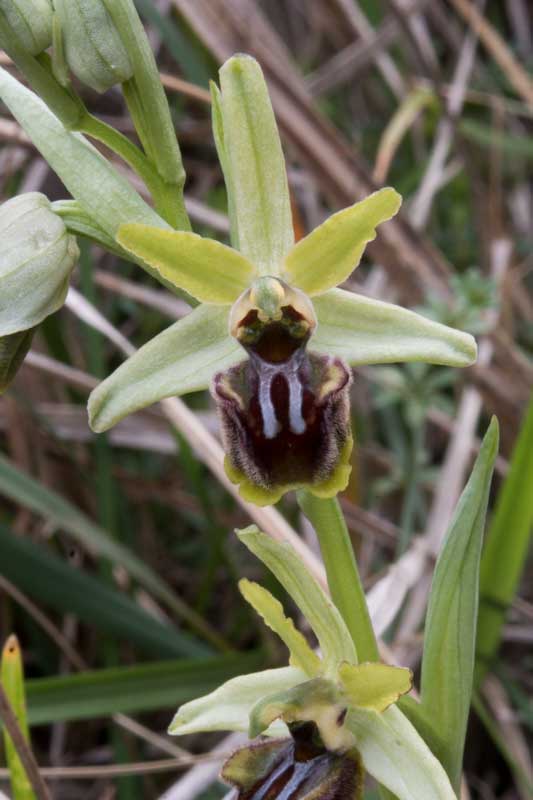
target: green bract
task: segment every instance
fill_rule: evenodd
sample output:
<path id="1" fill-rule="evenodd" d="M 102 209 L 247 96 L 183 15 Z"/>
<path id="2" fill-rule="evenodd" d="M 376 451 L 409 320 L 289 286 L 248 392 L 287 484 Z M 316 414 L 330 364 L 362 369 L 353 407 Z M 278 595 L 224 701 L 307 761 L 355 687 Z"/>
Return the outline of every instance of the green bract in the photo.
<path id="1" fill-rule="evenodd" d="M 244 596 L 261 615 L 270 628 L 278 634 L 289 650 L 291 666 L 239 677 L 231 680 L 209 695 L 186 704 L 179 709 L 169 729 L 170 733 L 179 735 L 203 731 L 226 730 L 248 731 L 251 738 L 264 732 L 273 737 L 283 734 L 283 725 L 311 722 L 317 726 L 321 739 L 328 751 L 341 754 L 358 752 L 367 771 L 402 800 L 454 800 L 455 796 L 445 772 L 415 729 L 394 703 L 412 688 L 412 676 L 409 670 L 378 663 L 358 664 L 354 646 L 339 612 L 305 568 L 290 547 L 275 542 L 252 526 L 238 534 L 241 541 L 268 566 L 298 606 L 319 641 L 322 658 L 317 656 L 275 599 L 264 588 L 246 581 L 239 584 Z"/>
<path id="2" fill-rule="evenodd" d="M 0 237 L 2 244 L 0 255 L 0 391 L 6 388 L 20 365 L 30 345 L 34 328 L 43 320 L 62 306 L 67 292 L 69 279 L 79 254 L 75 238 L 68 233 L 63 220 L 54 213 L 50 203 L 44 195 L 37 193 L 28 193 L 9 200 L 0 206 Z"/>
<path id="3" fill-rule="evenodd" d="M 132 77 L 133 69 L 128 54 L 120 35 L 112 20 L 103 0 L 54 0 L 55 10 L 59 20 L 65 57 L 69 67 L 80 80 L 98 92 L 104 92 L 116 84 L 121 83 Z"/>
<path id="4" fill-rule="evenodd" d="M 11 36 L 18 46 L 31 55 L 37 55 L 47 49 L 52 41 L 52 20 L 53 12 L 51 0 L 4 0 L 0 5 L 0 16 L 3 16 Z"/>
<path id="5" fill-rule="evenodd" d="M 231 58 L 220 70 L 221 90 L 212 86 L 214 135 L 227 187 L 233 248 L 186 231 L 167 230 L 135 220 L 118 228 L 116 242 L 136 259 L 154 269 L 162 279 L 194 296 L 202 306 L 145 345 L 94 391 L 89 400 L 90 423 L 95 431 L 105 431 L 127 414 L 163 398 L 212 386 L 221 419 L 227 454 L 226 470 L 245 498 L 260 504 L 275 503 L 286 490 L 305 486 L 321 497 L 331 497 L 347 485 L 351 447 L 348 395 L 350 376 L 347 365 L 409 361 L 465 366 L 475 361 L 476 347 L 472 336 L 426 319 L 408 310 L 333 288 L 347 279 L 359 262 L 366 244 L 376 237 L 376 228 L 397 213 L 402 199 L 392 188 L 385 188 L 334 215 L 298 243 L 294 242 L 285 164 L 268 93 L 259 65 L 250 57 L 241 55 Z M 279 380 L 288 382 L 288 409 L 284 409 Z M 262 425 L 261 442 L 246 434 Z M 262 420 L 252 420 L 254 404 L 259 405 Z M 304 409 L 303 397 L 312 397 L 313 408 Z M 203 314 L 210 314 L 213 323 L 202 327 Z M 275 446 L 285 442 L 286 454 Z"/>

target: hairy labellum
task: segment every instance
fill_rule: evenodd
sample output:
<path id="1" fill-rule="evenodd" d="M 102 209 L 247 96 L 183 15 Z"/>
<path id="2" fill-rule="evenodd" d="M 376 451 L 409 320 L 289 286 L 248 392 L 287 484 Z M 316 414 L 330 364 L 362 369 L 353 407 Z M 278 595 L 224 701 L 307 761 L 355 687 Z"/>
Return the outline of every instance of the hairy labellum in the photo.
<path id="1" fill-rule="evenodd" d="M 274 321 L 263 322 L 255 309 L 248 310 L 239 325 L 237 338 L 250 355 L 248 360 L 215 377 L 213 391 L 221 420 L 229 477 L 241 486 L 241 494 L 258 503 L 274 503 L 288 489 L 305 486 L 327 497 L 345 487 L 349 471 L 347 463 L 351 450 L 348 391 L 351 381 L 350 371 L 340 359 L 306 352 L 311 328 L 303 314 L 291 306 L 285 306 Z"/>
<path id="2" fill-rule="evenodd" d="M 355 750 L 342 754 L 332 753 L 324 748 L 316 733 L 316 728 L 311 722 L 291 727 L 292 738 L 278 739 L 258 738 L 232 755 L 223 767 L 222 778 L 228 783 L 236 787 L 238 800 L 357 800 L 362 797 L 363 783 L 363 772 L 359 755 Z"/>

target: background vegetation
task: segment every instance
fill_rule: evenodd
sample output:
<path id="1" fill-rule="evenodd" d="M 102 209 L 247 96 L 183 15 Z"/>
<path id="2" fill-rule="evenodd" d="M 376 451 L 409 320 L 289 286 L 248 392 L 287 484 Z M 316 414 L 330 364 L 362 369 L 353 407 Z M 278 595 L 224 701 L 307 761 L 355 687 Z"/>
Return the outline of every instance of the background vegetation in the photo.
<path id="1" fill-rule="evenodd" d="M 478 365 L 461 372 L 421 365 L 356 369 L 351 405 L 357 438 L 353 479 L 342 501 L 377 626 L 391 657 L 417 671 L 428 590 L 434 559 L 491 413 L 497 414 L 503 434 L 482 571 L 476 700 L 467 738 L 464 797 L 513 800 L 532 796 L 533 688 L 533 566 L 527 559 L 533 512 L 533 408 L 526 414 L 533 383 L 532 171 L 533 153 L 533 11 L 527 0 L 362 0 L 138 0 L 169 96 L 188 175 L 187 203 L 197 231 L 226 241 L 228 233 L 224 188 L 211 134 L 208 83 L 223 60 L 238 50 L 256 55 L 265 71 L 283 138 L 299 235 L 316 226 L 327 214 L 388 183 L 405 196 L 401 218 L 387 224 L 349 285 L 352 290 L 412 307 L 479 336 Z M 196 396 L 171 421 L 159 407 L 134 415 L 103 436 L 91 435 L 84 407 L 89 390 L 130 352 L 188 310 L 135 267 L 84 244 L 68 306 L 41 325 L 26 363 L 0 407 L 0 640 L 15 631 L 23 648 L 33 747 L 56 798 L 219 798 L 226 790 L 216 782 L 217 750 L 228 753 L 234 740 L 200 735 L 175 743 L 164 732 L 176 707 L 237 673 L 283 662 L 285 655 L 245 606 L 236 588 L 237 575 L 271 580 L 237 543 L 231 529 L 250 522 L 250 510 L 228 493 L 221 474 L 216 419 L 207 393 Z M 0 199 L 27 191 L 42 191 L 55 200 L 66 194 L 7 112 L 0 118 Z M 133 131 L 117 90 L 99 96 L 79 87 L 92 111 L 130 135 Z M 312 559 L 316 543 L 289 495 L 279 511 L 302 536 Z M 255 521 L 274 532 L 287 523 L 275 511 L 255 511 Z M 0 792 L 8 787 L 5 770 L 0 772 Z"/>

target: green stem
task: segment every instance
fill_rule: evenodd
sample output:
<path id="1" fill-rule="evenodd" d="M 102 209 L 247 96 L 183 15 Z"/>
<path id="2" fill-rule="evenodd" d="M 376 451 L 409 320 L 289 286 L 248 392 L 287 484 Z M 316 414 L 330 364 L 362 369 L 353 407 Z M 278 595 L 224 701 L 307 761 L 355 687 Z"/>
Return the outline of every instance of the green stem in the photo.
<path id="1" fill-rule="evenodd" d="M 104 144 L 123 159 L 143 180 L 153 199 L 156 210 L 171 226 L 177 229 L 190 230 L 190 224 L 184 208 L 182 197 L 179 187 L 164 180 L 144 153 L 122 133 L 88 113 L 86 113 L 78 126 L 78 130 L 96 139 Z"/>
<path id="2" fill-rule="evenodd" d="M 326 570 L 331 596 L 342 616 L 355 643 L 359 661 L 362 662 L 379 660 L 379 652 L 353 550 L 352 545 L 341 508 L 337 498 L 321 499 L 306 491 L 298 492 L 298 501 L 301 508 L 312 524 L 317 534 Z"/>

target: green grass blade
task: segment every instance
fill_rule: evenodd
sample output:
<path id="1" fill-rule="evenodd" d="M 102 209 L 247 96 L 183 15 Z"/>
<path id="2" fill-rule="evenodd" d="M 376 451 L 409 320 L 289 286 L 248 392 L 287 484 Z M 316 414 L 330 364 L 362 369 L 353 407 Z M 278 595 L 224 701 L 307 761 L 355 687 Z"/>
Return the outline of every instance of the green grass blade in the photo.
<path id="1" fill-rule="evenodd" d="M 225 645 L 220 638 L 205 622 L 202 617 L 187 606 L 155 572 L 128 549 L 115 541 L 101 528 L 70 503 L 17 468 L 6 458 L 0 454 L 0 494 L 46 518 L 49 522 L 66 531 L 91 552 L 98 555 L 123 568 L 156 598 L 167 605 L 178 617 L 184 620 L 195 630 L 216 646 L 222 649 Z"/>
<path id="2" fill-rule="evenodd" d="M 0 573 L 31 597 L 41 606 L 48 607 L 63 613 L 73 613 L 81 620 L 99 630 L 130 642 L 156 658 L 208 655 L 209 651 L 204 645 L 193 638 L 161 622 L 138 606 L 133 599 L 96 577 L 77 569 L 48 550 L 27 539 L 15 536 L 0 524 Z"/>
<path id="3" fill-rule="evenodd" d="M 20 648 L 16 636 L 12 635 L 8 638 L 3 649 L 1 663 L 1 679 L 2 685 L 15 714 L 23 736 L 29 743 L 29 733 L 26 709 L 23 666 Z M 35 800 L 35 794 L 9 734 L 4 727 L 4 739 L 6 760 L 10 773 L 10 778 L 13 800 Z"/>
<path id="4" fill-rule="evenodd" d="M 479 569 L 485 519 L 493 468 L 498 449 L 498 424 L 494 417 L 483 441 L 470 478 L 461 496 L 436 565 L 430 595 L 426 622 L 421 681 L 421 703 L 423 712 L 431 721 L 440 741 L 439 750 L 436 754 L 445 768 L 456 791 L 459 789 L 464 743 L 472 693 L 478 602 Z"/>
<path id="5" fill-rule="evenodd" d="M 227 655 L 203 660 L 173 660 L 130 667 L 120 667 L 85 672 L 74 675 L 30 680 L 26 683 L 30 725 L 39 725 L 65 720 L 76 720 L 103 717 L 120 712 L 129 714 L 163 708 L 167 708 L 174 712 L 176 706 L 212 691 L 222 683 L 240 674 L 258 669 L 264 661 L 264 654 L 257 652 L 246 654 Z"/>
<path id="6" fill-rule="evenodd" d="M 512 454 L 509 472 L 498 494 L 494 512 L 487 536 L 487 543 L 483 553 L 480 577 L 480 604 L 477 639 L 476 685 L 481 681 L 496 653 L 500 644 L 502 628 L 507 610 L 516 593 L 528 553 L 533 523 L 533 402 L 532 398 Z"/>

